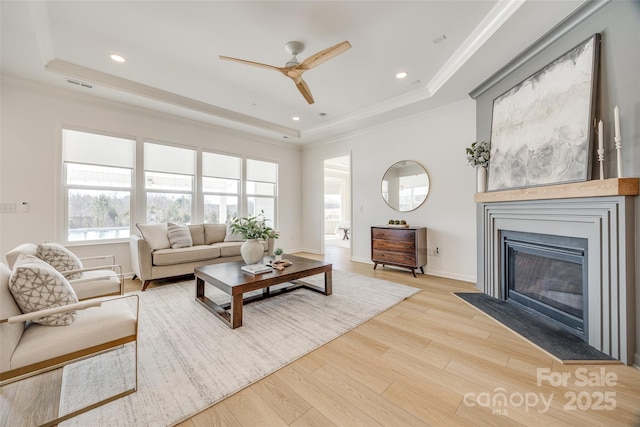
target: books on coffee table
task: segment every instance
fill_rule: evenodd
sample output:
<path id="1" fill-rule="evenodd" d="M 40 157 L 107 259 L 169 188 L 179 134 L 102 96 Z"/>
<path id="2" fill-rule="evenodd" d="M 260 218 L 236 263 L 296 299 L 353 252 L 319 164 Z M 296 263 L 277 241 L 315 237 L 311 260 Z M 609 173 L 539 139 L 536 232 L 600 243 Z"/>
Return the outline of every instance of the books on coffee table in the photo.
<path id="1" fill-rule="evenodd" d="M 250 265 L 243 265 L 240 269 L 244 271 L 253 274 L 260 274 L 273 271 L 272 270 L 272 268 L 266 265 L 262 264 L 254 264 Z"/>

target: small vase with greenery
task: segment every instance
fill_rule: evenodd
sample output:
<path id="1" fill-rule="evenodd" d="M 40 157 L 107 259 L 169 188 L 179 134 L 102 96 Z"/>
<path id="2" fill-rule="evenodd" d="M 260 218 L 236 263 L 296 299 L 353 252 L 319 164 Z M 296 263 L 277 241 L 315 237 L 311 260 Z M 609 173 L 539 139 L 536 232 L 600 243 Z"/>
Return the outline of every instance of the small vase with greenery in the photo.
<path id="1" fill-rule="evenodd" d="M 490 154 L 490 145 L 485 141 L 471 143 L 471 147 L 466 148 L 466 154 L 469 165 L 470 165 L 476 168 L 476 176 L 477 192 L 480 193 L 486 191 L 487 179 L 487 166 L 489 162 Z"/>
<path id="2" fill-rule="evenodd" d="M 239 235 L 245 239 L 262 239 L 266 240 L 269 238 L 278 238 L 279 234 L 265 223 L 271 220 L 264 217 L 264 210 L 259 215 L 240 218 L 234 217 L 230 225 L 230 228 L 233 234 Z"/>
<path id="3" fill-rule="evenodd" d="M 274 251 L 275 260 L 278 261 L 282 260 L 283 250 L 280 248 L 276 248 Z"/>
<path id="4" fill-rule="evenodd" d="M 490 154 L 490 148 L 489 144 L 485 141 L 481 141 L 479 142 L 475 142 L 471 144 L 471 147 L 466 148 L 466 154 L 469 165 L 476 167 L 480 166 L 486 168 L 489 162 Z"/>
<path id="5" fill-rule="evenodd" d="M 270 238 L 278 238 L 278 233 L 270 227 L 266 225 L 268 219 L 264 217 L 264 210 L 259 215 L 240 218 L 234 217 L 229 227 L 232 233 L 242 236 L 246 241 L 241 247 L 241 254 L 245 263 L 250 265 L 259 263 L 262 259 L 264 252 L 262 244 L 257 239 L 266 240 Z"/>

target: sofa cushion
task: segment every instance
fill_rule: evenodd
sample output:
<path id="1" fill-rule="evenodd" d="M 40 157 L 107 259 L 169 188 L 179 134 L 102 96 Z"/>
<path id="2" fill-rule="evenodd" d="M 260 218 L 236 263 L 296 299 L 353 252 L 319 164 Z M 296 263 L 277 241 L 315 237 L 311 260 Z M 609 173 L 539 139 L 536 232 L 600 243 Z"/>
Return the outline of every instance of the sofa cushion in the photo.
<path id="1" fill-rule="evenodd" d="M 153 224 L 141 224 L 137 223 L 136 226 L 140 232 L 142 236 L 147 242 L 152 252 L 153 251 L 159 249 L 166 249 L 171 247 L 167 234 L 167 223 Z"/>
<path id="2" fill-rule="evenodd" d="M 9 370 L 11 357 L 22 335 L 24 328 L 24 322 L 10 324 L 5 322 L 0 324 L 0 344 L 3 348 L 0 352 L 0 371 L 3 372 Z M 9 289 L 9 284 L 11 275 L 11 271 L 5 264 L 0 264 L 0 319 L 5 319 L 22 314 Z"/>
<path id="3" fill-rule="evenodd" d="M 8 265 L 9 269 L 13 269 L 14 265 L 20 254 L 24 253 L 25 254 L 36 256 L 37 250 L 37 245 L 30 243 L 23 243 L 16 247 L 6 253 L 6 258 Z"/>
<path id="4" fill-rule="evenodd" d="M 126 301 L 119 299 L 104 302 L 101 307 L 90 308 L 78 311 L 77 318 L 72 325 L 62 328 L 54 328 L 33 324 L 26 328 L 19 345 L 12 357 L 10 368 L 15 369 L 84 349 L 110 341 L 119 339 L 136 334 L 136 317 L 135 312 Z"/>
<path id="5" fill-rule="evenodd" d="M 64 274 L 65 271 L 81 269 L 83 268 L 82 263 L 78 257 L 68 249 L 62 245 L 57 243 L 45 243 L 37 245 L 36 256 L 51 265 L 58 271 Z M 68 279 L 75 279 L 83 277 L 81 272 L 80 272 L 69 274 L 64 276 Z"/>
<path id="6" fill-rule="evenodd" d="M 75 292 L 65 277 L 49 264 L 33 256 L 22 254 L 17 260 L 10 279 L 9 288 L 16 302 L 24 314 L 44 309 L 67 305 L 78 302 Z M 75 320 L 76 312 L 72 311 L 39 318 L 31 322 L 52 326 L 61 326 L 70 325 Z"/>
<path id="7" fill-rule="evenodd" d="M 192 246 L 203 245 L 205 244 L 204 232 L 204 228 L 203 224 L 198 224 L 196 225 L 189 225 L 189 230 L 191 234 L 192 242 Z"/>
<path id="8" fill-rule="evenodd" d="M 222 242 L 212 245 L 219 248 L 221 253 L 221 257 L 229 257 L 241 255 L 240 248 L 244 242 Z"/>
<path id="9" fill-rule="evenodd" d="M 200 246 L 194 246 L 186 248 L 170 249 L 159 249 L 152 254 L 153 264 L 158 266 L 165 265 L 172 265 L 217 258 L 221 255 L 220 250 L 218 247 L 207 245 L 202 245 Z"/>
<path id="10" fill-rule="evenodd" d="M 204 224 L 205 244 L 210 245 L 214 243 L 223 242 L 225 237 L 226 231 L 226 224 Z"/>
<path id="11" fill-rule="evenodd" d="M 184 225 L 180 225 L 171 223 L 167 223 L 167 235 L 172 248 L 180 248 L 191 247 L 192 245 L 191 233 L 188 227 Z"/>
<path id="12" fill-rule="evenodd" d="M 97 296 L 102 296 L 119 294 L 121 289 L 120 277 L 112 270 L 92 270 L 83 273 L 83 279 L 94 279 L 89 281 L 84 281 L 80 283 L 74 284 L 73 281 L 70 282 L 79 300 L 94 298 Z"/>

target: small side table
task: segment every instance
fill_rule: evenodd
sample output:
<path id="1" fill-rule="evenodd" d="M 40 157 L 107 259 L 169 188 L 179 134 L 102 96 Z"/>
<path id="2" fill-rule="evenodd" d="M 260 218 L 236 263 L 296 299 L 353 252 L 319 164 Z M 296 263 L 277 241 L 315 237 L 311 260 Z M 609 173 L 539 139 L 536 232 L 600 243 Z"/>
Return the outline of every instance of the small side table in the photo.
<path id="1" fill-rule="evenodd" d="M 346 227 L 340 227 L 339 229 L 343 231 L 344 234 L 342 240 L 349 240 L 349 234 L 350 228 Z"/>

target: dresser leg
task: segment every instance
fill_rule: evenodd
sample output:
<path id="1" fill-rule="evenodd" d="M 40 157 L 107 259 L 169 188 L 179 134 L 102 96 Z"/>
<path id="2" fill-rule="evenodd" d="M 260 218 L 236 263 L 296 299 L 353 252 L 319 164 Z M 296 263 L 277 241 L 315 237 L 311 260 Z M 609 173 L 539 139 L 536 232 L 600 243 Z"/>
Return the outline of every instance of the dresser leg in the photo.
<path id="1" fill-rule="evenodd" d="M 379 263 L 375 262 L 374 264 L 374 268 L 372 269 L 376 270 L 377 264 Z"/>
<path id="2" fill-rule="evenodd" d="M 422 265 L 420 268 L 422 274 L 425 274 Z"/>
<path id="3" fill-rule="evenodd" d="M 411 268 L 412 274 L 413 272 L 413 277 L 417 277 L 415 272 L 415 268 Z"/>

